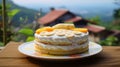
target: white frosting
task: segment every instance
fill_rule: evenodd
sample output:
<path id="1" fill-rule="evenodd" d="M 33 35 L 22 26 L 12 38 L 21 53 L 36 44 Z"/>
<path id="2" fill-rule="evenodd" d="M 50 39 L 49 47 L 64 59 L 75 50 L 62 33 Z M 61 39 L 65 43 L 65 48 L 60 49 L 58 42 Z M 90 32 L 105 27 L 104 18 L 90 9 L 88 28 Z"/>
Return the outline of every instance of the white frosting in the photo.
<path id="1" fill-rule="evenodd" d="M 48 37 L 57 38 L 66 38 L 66 36 L 59 36 L 55 34 L 51 36 L 41 36 L 40 34 L 36 34 L 35 32 L 35 37 L 40 38 L 50 38 Z M 88 31 L 87 33 L 82 33 L 78 35 L 73 35 L 76 37 L 82 37 L 88 35 Z"/>
<path id="2" fill-rule="evenodd" d="M 77 43 L 88 40 L 88 32 L 86 33 L 82 33 L 78 35 L 78 34 L 73 36 L 72 39 L 70 39 L 65 36 L 59 36 L 55 34 L 51 36 L 42 36 L 39 34 L 35 34 L 35 38 L 36 38 L 42 41 L 46 41 L 56 43 L 56 42 L 59 43 L 63 42 L 70 43 L 70 44 L 73 43 Z"/>
<path id="3" fill-rule="evenodd" d="M 64 46 L 58 46 L 52 45 L 48 45 L 35 41 L 34 41 L 36 44 L 42 47 L 44 48 L 42 49 L 49 49 L 54 50 L 59 49 L 66 50 L 70 50 L 78 48 L 83 48 L 87 47 L 89 42 L 83 43 L 85 44 L 77 45 L 78 44 L 74 45 Z"/>

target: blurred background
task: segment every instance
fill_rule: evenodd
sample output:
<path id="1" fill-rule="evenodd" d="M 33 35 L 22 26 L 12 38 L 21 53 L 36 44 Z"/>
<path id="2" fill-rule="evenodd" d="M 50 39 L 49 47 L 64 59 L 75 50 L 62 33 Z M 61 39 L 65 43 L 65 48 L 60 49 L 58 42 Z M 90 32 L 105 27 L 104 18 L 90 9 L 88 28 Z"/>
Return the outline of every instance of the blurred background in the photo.
<path id="1" fill-rule="evenodd" d="M 6 5 L 5 4 L 6 8 L 7 9 L 3 10 L 3 2 L 4 1 L 0 0 L 0 46 L 5 46 L 4 41 L 4 39 L 6 39 L 6 43 L 10 42 L 11 41 L 22 42 L 26 42 L 34 40 L 34 34 L 35 30 L 41 27 L 46 26 L 52 26 L 59 23 L 72 23 L 77 27 L 83 27 L 88 28 L 90 35 L 89 39 L 92 41 L 99 43 L 100 45 L 111 46 L 119 46 L 120 44 L 120 0 L 7 0 L 5 1 Z M 4 19 L 5 16 L 5 21 L 3 21 Z M 5 22 L 5 26 L 3 26 L 4 24 Z M 3 34 L 6 34 L 6 37 L 5 35 Z M 5 29 L 6 31 L 3 30 Z M 5 36 L 5 38 L 3 37 Z M 6 14 L 3 14 L 4 13 Z"/>

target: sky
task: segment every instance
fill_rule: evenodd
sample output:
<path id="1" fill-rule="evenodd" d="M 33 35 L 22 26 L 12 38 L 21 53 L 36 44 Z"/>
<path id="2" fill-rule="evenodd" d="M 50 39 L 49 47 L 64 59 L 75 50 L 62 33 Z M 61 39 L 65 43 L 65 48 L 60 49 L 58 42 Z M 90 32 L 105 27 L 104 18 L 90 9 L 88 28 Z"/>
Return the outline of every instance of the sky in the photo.
<path id="1" fill-rule="evenodd" d="M 112 1 L 115 1 L 113 0 L 101 0 L 103 1 L 99 0 L 12 0 L 16 3 L 20 3 L 27 4 L 56 4 L 56 5 L 60 4 L 64 4 L 68 3 L 71 4 L 75 3 L 78 4 L 76 3 L 85 4 L 90 4 L 97 3 L 95 4 L 102 3 L 108 3 Z M 28 3 L 28 1 L 29 1 L 29 2 Z"/>
<path id="2" fill-rule="evenodd" d="M 26 7 L 31 9 L 40 10 L 41 7 L 44 12 L 48 12 L 50 9 L 52 7 L 60 9 L 62 6 L 62 8 L 66 8 L 71 11 L 75 13 L 80 14 L 86 16 L 90 15 L 88 16 L 94 15 L 92 16 L 97 15 L 104 15 L 108 17 L 108 16 L 112 16 L 114 9 L 119 8 L 120 6 L 119 6 L 113 3 L 117 0 L 12 0 L 14 3 L 20 6 Z"/>
<path id="3" fill-rule="evenodd" d="M 113 0 L 13 0 L 13 2 L 19 5 L 25 6 L 28 7 L 29 5 L 29 7 L 34 5 L 35 6 L 37 7 L 38 5 L 49 6 L 55 6 L 53 5 L 58 6 L 62 6 L 60 5 L 69 6 L 71 5 L 74 6 L 78 5 L 85 6 L 85 5 L 88 6 L 86 5 L 93 6 L 102 4 L 109 4 L 115 1 Z M 29 1 L 29 2 L 28 3 L 28 1 Z M 104 6 L 105 6 L 106 5 L 104 5 Z"/>

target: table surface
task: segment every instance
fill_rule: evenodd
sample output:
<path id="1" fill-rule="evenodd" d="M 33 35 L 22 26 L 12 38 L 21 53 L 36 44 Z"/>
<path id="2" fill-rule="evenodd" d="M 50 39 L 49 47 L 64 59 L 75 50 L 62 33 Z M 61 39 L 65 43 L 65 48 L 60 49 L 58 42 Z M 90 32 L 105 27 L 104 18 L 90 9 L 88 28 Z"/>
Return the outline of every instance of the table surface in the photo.
<path id="1" fill-rule="evenodd" d="M 111 67 L 115 66 L 116 67 L 120 67 L 120 46 L 103 46 L 103 51 L 96 55 L 89 57 L 81 59 L 71 60 L 58 61 L 52 60 L 44 60 L 32 58 L 24 55 L 19 52 L 17 48 L 18 48 L 18 46 L 22 43 L 14 42 L 9 42 L 4 49 L 0 51 L 0 67 L 8 66 L 9 67 L 9 66 L 12 67 L 19 67 L 17 66 L 24 67 L 98 67 L 102 66 L 107 67 Z"/>

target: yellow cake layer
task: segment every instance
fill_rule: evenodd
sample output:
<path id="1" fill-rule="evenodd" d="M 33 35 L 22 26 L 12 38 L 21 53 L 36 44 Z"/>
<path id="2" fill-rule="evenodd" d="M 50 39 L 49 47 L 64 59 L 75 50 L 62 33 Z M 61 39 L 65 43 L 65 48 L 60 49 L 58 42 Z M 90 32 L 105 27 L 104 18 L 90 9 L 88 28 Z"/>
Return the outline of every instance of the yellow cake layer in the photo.
<path id="1" fill-rule="evenodd" d="M 76 54 L 86 52 L 88 50 L 88 46 L 87 46 L 83 48 L 77 48 L 73 50 L 68 51 L 60 50 L 51 50 L 43 49 L 40 47 L 36 45 L 35 47 L 36 49 L 35 48 L 36 51 L 41 53 L 48 54 L 59 55 L 63 55 Z"/>
<path id="2" fill-rule="evenodd" d="M 62 55 L 73 54 L 85 52 L 87 49 L 88 51 L 88 43 L 87 43 L 80 45 L 64 46 L 55 46 L 42 44 L 35 43 L 35 46 L 36 50 L 42 53 L 49 54 Z"/>

